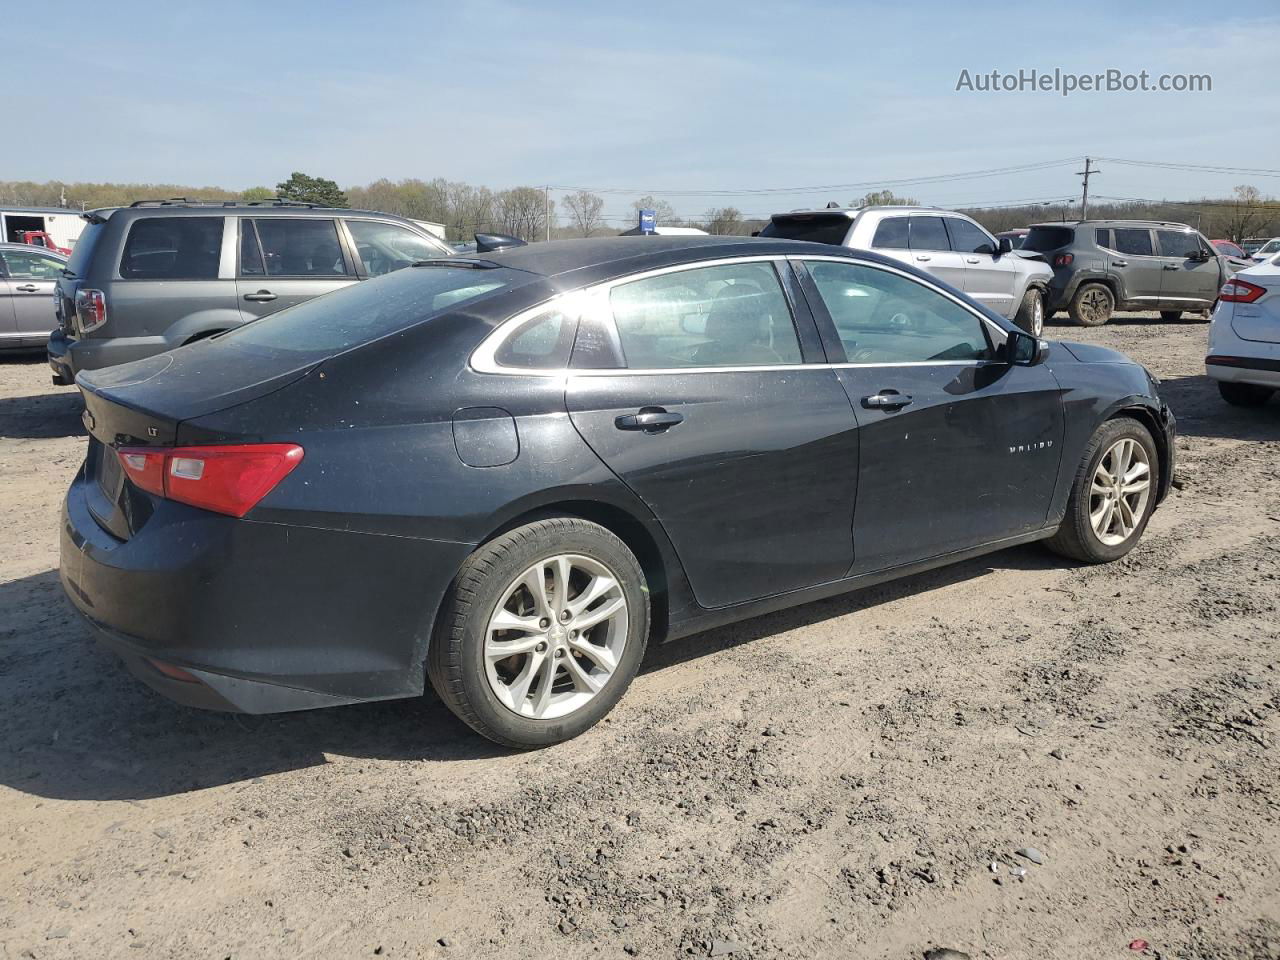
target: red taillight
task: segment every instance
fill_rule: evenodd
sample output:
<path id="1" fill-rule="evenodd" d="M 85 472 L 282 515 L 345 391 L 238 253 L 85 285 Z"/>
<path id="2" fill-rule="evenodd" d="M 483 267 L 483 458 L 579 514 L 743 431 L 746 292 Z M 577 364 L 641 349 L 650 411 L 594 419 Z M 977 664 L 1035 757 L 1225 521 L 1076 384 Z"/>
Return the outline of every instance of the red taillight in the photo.
<path id="1" fill-rule="evenodd" d="M 87 333 L 97 329 L 105 324 L 107 319 L 107 309 L 104 292 L 94 289 L 82 289 L 76 292 L 75 305 L 81 332 Z"/>
<path id="2" fill-rule="evenodd" d="M 137 486 L 156 495 L 234 517 L 243 517 L 302 461 L 304 450 L 296 444 L 249 444 L 241 445 L 166 448 L 123 448 L 117 452 L 124 471 Z"/>
<path id="3" fill-rule="evenodd" d="M 1069 253 L 1065 253 L 1061 254 L 1057 254 L 1053 259 L 1051 264 L 1055 267 L 1063 267 L 1070 266 L 1073 262 L 1073 254 Z"/>
<path id="4" fill-rule="evenodd" d="M 1267 288 L 1246 281 L 1236 277 L 1226 282 L 1221 288 L 1219 294 L 1219 299 L 1228 302 L 1251 303 L 1256 301 L 1267 293 Z"/>

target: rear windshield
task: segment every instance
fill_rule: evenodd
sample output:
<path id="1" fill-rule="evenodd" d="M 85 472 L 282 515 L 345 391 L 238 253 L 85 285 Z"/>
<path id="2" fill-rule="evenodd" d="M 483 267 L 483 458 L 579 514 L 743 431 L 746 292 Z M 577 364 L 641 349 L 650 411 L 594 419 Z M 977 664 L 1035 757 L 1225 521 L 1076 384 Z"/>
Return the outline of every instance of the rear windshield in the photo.
<path id="1" fill-rule="evenodd" d="M 1019 249 L 1035 252 L 1045 252 L 1055 250 L 1071 244 L 1074 239 L 1074 232 L 1071 228 L 1061 227 L 1032 227 Z"/>
<path id="2" fill-rule="evenodd" d="M 537 279 L 532 273 L 505 268 L 481 269 L 435 265 L 404 269 L 374 280 L 360 282 L 241 326 L 217 339 L 221 343 L 273 351 L 287 351 L 290 355 L 325 357 L 373 340 L 442 313 L 455 306 Z"/>
<path id="3" fill-rule="evenodd" d="M 846 215 L 815 214 L 813 215 L 799 215 L 777 216 L 761 231 L 760 236 L 807 241 L 833 245 L 842 245 L 850 227 L 851 221 Z"/>
<path id="4" fill-rule="evenodd" d="M 77 277 L 84 278 L 88 273 L 92 260 L 94 248 L 106 227 L 106 223 L 87 223 L 74 245 L 66 269 L 69 273 Z"/>

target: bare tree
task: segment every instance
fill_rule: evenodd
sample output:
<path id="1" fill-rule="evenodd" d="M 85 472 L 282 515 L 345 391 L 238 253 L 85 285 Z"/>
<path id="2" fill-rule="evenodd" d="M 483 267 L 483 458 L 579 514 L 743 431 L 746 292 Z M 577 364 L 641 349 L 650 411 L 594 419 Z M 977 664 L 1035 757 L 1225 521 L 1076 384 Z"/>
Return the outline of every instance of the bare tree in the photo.
<path id="1" fill-rule="evenodd" d="M 647 195 L 633 202 L 633 207 L 637 212 L 647 209 L 655 210 L 655 226 L 676 225 L 683 222 L 676 215 L 672 206 L 665 201 L 656 199 L 651 195 Z"/>
<path id="2" fill-rule="evenodd" d="M 580 190 L 563 198 L 563 202 L 568 212 L 569 226 L 574 236 L 591 237 L 593 232 L 605 226 L 601 213 L 604 205 L 604 198 L 585 190 Z"/>
<path id="3" fill-rule="evenodd" d="M 918 205 L 918 201 L 913 198 L 901 198 L 894 195 L 892 191 L 887 190 L 868 192 L 859 200 L 851 201 L 851 206 L 856 207 L 909 205 Z"/>
<path id="4" fill-rule="evenodd" d="M 548 213 L 554 218 L 554 204 L 548 204 L 544 190 L 536 187 L 522 186 L 494 193 L 494 218 L 501 231 L 529 242 L 543 239 L 546 235 Z"/>
<path id="5" fill-rule="evenodd" d="M 1224 220 L 1226 231 L 1230 238 L 1238 243 L 1248 237 L 1255 236 L 1270 219 L 1270 211 L 1264 208 L 1262 195 L 1257 188 L 1249 185 L 1239 185 L 1233 188 L 1234 202 L 1225 212 Z"/>
<path id="6" fill-rule="evenodd" d="M 709 209 L 705 215 L 707 232 L 714 235 L 740 235 L 745 233 L 745 223 L 741 213 L 737 208 L 731 207 Z"/>

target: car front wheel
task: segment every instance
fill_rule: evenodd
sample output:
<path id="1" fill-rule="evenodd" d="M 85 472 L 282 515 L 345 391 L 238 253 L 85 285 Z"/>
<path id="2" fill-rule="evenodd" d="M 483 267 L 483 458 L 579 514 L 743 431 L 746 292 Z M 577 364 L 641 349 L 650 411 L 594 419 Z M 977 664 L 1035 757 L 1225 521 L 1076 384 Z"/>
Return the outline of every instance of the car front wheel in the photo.
<path id="1" fill-rule="evenodd" d="M 462 566 L 440 617 L 428 654 L 428 675 L 437 693 L 464 722 L 489 739 L 512 748 L 533 749 L 571 739 L 593 726 L 612 709 L 635 677 L 648 639 L 649 607 L 644 575 L 634 555 L 620 539 L 601 526 L 578 518 L 560 517 L 523 525 L 479 548 Z"/>
<path id="2" fill-rule="evenodd" d="M 1036 337 L 1042 337 L 1045 318 L 1043 293 L 1038 288 L 1029 288 L 1025 293 L 1014 319 L 1015 323 L 1026 332 Z"/>
<path id="3" fill-rule="evenodd" d="M 1156 503 L 1159 473 L 1158 451 L 1149 429 L 1127 416 L 1105 422 L 1096 432 L 1087 447 L 1072 485 L 1065 516 L 1055 535 L 1047 541 L 1047 547 L 1064 556 L 1089 563 L 1109 562 L 1125 556 L 1141 538 Z"/>

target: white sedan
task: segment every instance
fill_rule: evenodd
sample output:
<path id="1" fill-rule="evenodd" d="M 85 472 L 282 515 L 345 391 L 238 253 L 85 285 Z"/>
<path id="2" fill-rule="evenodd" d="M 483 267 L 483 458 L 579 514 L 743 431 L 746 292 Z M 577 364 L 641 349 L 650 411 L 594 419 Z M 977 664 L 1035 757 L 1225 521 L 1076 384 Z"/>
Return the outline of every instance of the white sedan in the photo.
<path id="1" fill-rule="evenodd" d="M 1280 236 L 1269 240 L 1264 244 L 1252 253 L 1251 258 L 1254 262 L 1263 263 L 1276 257 L 1280 252 Z"/>
<path id="2" fill-rule="evenodd" d="M 1239 406 L 1262 406 L 1280 386 L 1280 265 L 1273 261 L 1238 272 L 1222 286 L 1211 320 L 1208 354 L 1205 359 L 1207 376 L 1217 380 L 1221 395 L 1229 403 Z"/>

